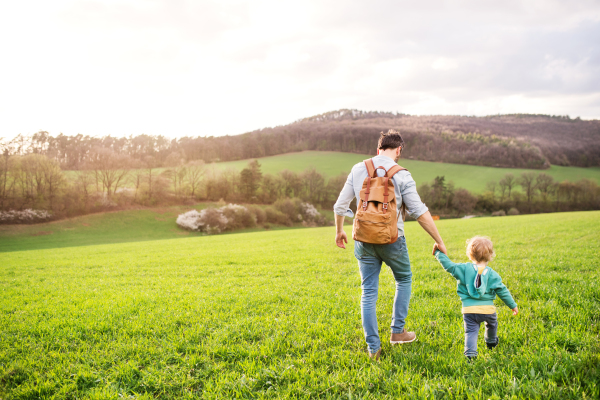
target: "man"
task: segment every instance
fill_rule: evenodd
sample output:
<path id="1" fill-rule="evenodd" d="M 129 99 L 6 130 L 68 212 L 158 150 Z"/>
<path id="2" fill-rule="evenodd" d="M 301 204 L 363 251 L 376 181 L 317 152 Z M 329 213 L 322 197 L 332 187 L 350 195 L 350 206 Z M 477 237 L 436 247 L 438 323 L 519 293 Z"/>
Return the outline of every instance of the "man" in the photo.
<path id="1" fill-rule="evenodd" d="M 390 343 L 395 344 L 413 342 L 416 338 L 416 333 L 405 330 L 405 321 L 408 311 L 411 292 L 412 275 L 404 232 L 404 222 L 402 218 L 401 207 L 404 202 L 409 215 L 417 220 L 421 226 L 434 240 L 439 250 L 446 254 L 446 248 L 427 207 L 422 202 L 417 192 L 415 182 L 408 171 L 402 170 L 392 176 L 398 209 L 398 239 L 392 244 L 372 244 L 355 241 L 355 256 L 358 261 L 362 283 L 361 309 L 362 323 L 370 357 L 375 360 L 379 359 L 381 348 L 376 315 L 376 303 L 378 295 L 379 276 L 383 261 L 391 268 L 396 282 L 396 290 L 394 300 Z M 336 227 L 336 245 L 344 250 L 347 236 L 343 229 L 344 216 L 354 217 L 353 213 L 348 207 L 354 198 L 360 199 L 360 193 L 364 181 L 368 174 L 365 164 L 361 162 L 353 167 L 334 207 Z M 382 166 L 386 171 L 396 164 L 405 145 L 399 132 L 390 129 L 387 133 L 382 132 L 378 144 L 377 156 L 373 158 L 375 168 Z M 377 169 L 378 176 L 384 176 L 385 172 L 381 169 Z"/>

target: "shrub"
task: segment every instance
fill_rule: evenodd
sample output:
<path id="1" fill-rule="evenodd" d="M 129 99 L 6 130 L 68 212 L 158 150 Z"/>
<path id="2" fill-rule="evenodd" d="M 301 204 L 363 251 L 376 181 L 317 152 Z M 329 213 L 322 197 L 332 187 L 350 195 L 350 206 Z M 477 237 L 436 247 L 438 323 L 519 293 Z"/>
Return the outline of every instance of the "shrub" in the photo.
<path id="1" fill-rule="evenodd" d="M 495 216 L 505 216 L 506 214 L 507 213 L 503 210 L 498 210 L 500 211 L 492 212 L 492 214 L 490 215 Z"/>
<path id="2" fill-rule="evenodd" d="M 508 215 L 519 215 L 520 213 L 518 209 L 514 207 L 513 206 L 510 210 L 509 208 Z"/>
<path id="3" fill-rule="evenodd" d="M 327 221 L 325 217 L 321 214 L 318 211 L 312 204 L 308 203 L 301 203 L 301 214 L 304 220 L 303 223 L 306 225 L 323 226 L 327 226 Z"/>
<path id="4" fill-rule="evenodd" d="M 246 207 L 239 205 L 233 204 L 229 204 L 219 209 L 228 221 L 226 228 L 229 230 L 233 229 L 237 229 L 251 227 L 256 227 L 256 218 Z"/>
<path id="5" fill-rule="evenodd" d="M 453 197 L 452 202 L 452 206 L 461 214 L 468 214 L 472 212 L 474 208 L 477 203 L 478 199 L 465 189 L 457 189 Z"/>
<path id="6" fill-rule="evenodd" d="M 224 231 L 256 226 L 256 217 L 244 206 L 233 204 L 229 204 L 218 208 L 208 208 L 200 211 L 192 210 L 178 216 L 176 223 L 182 228 L 188 230 L 204 232 L 210 234 L 220 233 Z"/>
<path id="7" fill-rule="evenodd" d="M 251 205 L 247 207 L 250 212 L 255 216 L 256 223 L 258 224 L 262 224 L 266 222 L 266 211 L 261 208 L 260 207 Z"/>
<path id="8" fill-rule="evenodd" d="M 300 222 L 303 220 L 302 211 L 302 204 L 301 200 L 297 198 L 291 199 L 281 199 L 275 202 L 273 205 L 274 208 L 287 216 L 291 222 Z"/>
<path id="9" fill-rule="evenodd" d="M 47 221 L 52 218 L 52 214 L 45 210 L 40 210 L 27 209 L 19 211 L 15 210 L 4 211 L 0 211 L 0 224 L 21 224 L 38 223 Z"/>
<path id="10" fill-rule="evenodd" d="M 282 199 L 274 203 L 273 207 L 278 211 L 286 215 L 292 223 L 297 222 L 303 222 L 304 225 L 313 226 L 323 226 L 327 225 L 327 221 L 324 216 L 320 214 L 316 208 L 312 204 L 303 202 L 297 198 L 290 199 Z"/>
<path id="11" fill-rule="evenodd" d="M 179 215 L 176 221 L 177 225 L 184 229 L 195 231 L 195 230 L 199 230 L 200 225 L 199 223 L 200 217 L 200 213 L 196 210 L 192 210 L 185 213 Z"/>
<path id="12" fill-rule="evenodd" d="M 201 211 L 199 219 L 199 230 L 203 231 L 210 234 L 220 233 L 228 228 L 229 221 L 223 214 L 222 209 L 209 208 Z"/>
<path id="13" fill-rule="evenodd" d="M 290 226 L 292 225 L 292 222 L 288 216 L 280 211 L 275 209 L 272 207 L 267 207 L 265 210 L 266 217 L 266 221 L 270 223 L 275 224 Z"/>

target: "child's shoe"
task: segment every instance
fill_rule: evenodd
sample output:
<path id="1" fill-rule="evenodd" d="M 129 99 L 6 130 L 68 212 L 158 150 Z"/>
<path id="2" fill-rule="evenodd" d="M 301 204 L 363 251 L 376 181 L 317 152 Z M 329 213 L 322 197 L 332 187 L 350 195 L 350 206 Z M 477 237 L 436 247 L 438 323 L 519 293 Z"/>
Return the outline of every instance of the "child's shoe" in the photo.
<path id="1" fill-rule="evenodd" d="M 496 347 L 497 346 L 499 342 L 499 338 L 497 336 L 495 342 L 487 342 L 486 340 L 486 345 L 488 349 L 492 349 Z"/>

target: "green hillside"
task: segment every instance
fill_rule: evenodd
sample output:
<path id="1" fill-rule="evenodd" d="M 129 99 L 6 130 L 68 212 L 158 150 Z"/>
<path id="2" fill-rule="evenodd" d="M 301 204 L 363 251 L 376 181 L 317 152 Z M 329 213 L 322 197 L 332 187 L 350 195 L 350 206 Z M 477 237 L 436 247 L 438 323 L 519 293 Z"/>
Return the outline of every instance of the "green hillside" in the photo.
<path id="1" fill-rule="evenodd" d="M 588 178 L 600 183 L 600 168 L 596 167 L 590 168 L 552 166 L 547 170 L 533 170 L 489 167 L 410 160 L 401 159 L 398 163 L 410 171 L 418 185 L 422 183 L 432 181 L 436 176 L 445 175 L 447 180 L 452 180 L 457 188 L 461 187 L 474 192 L 483 192 L 488 181 L 498 181 L 507 173 L 511 173 L 517 176 L 524 171 L 543 172 L 548 174 L 558 181 L 576 181 L 583 178 Z M 299 172 L 312 167 L 329 177 L 342 173 L 347 174 L 353 165 L 371 156 L 350 153 L 332 152 L 306 151 L 261 158 L 258 159 L 262 166 L 263 173 L 274 173 L 286 169 Z M 214 163 L 208 167 L 222 170 L 230 168 L 240 170 L 247 166 L 250 159 L 230 162 Z"/>
<path id="2" fill-rule="evenodd" d="M 202 209 L 213 203 L 201 203 L 193 206 L 174 206 L 133 210 L 126 210 L 86 215 L 52 222 L 29 225 L 0 225 L 0 252 L 56 248 L 143 241 L 165 239 L 202 236 L 202 233 L 186 231 L 178 227 L 175 222 L 178 215 L 192 209 Z M 237 231 L 236 233 L 263 230 L 263 228 L 251 228 Z M 329 217 L 333 222 L 333 211 L 320 211 Z M 277 230 L 290 228 L 272 225 L 270 229 Z"/>
<path id="3" fill-rule="evenodd" d="M 413 268 L 413 291 L 407 327 L 417 333 L 418 341 L 392 348 L 387 341 L 394 287 L 389 269 L 383 269 L 377 310 L 384 351 L 380 363 L 372 363 L 367 357 L 360 320 L 360 279 L 352 250 L 335 248 L 332 227 L 200 237 L 0 253 L 0 327 L 0 399 L 48 398 L 137 399 L 165 398 L 344 398 L 579 399 L 600 397 L 599 283 L 597 226 L 600 222 L 600 211 L 461 220 L 444 220 L 437 223 L 454 260 L 465 261 L 464 240 L 476 234 L 490 235 L 495 242 L 497 255 L 491 266 L 500 273 L 519 305 L 520 315 L 511 316 L 507 307 L 497 302 L 500 344 L 491 352 L 484 347 L 482 330 L 479 340 L 480 356 L 471 364 L 463 356 L 463 333 L 460 303 L 455 292 L 456 282 L 430 255 L 432 242 L 414 221 L 405 225 Z"/>

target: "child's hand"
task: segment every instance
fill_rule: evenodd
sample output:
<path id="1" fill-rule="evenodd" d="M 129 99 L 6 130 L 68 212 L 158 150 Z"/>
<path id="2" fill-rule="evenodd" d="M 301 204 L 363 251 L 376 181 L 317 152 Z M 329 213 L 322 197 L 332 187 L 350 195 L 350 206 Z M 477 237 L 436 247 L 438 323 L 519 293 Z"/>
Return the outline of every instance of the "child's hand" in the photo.
<path id="1" fill-rule="evenodd" d="M 513 313 L 513 315 L 517 315 L 518 313 L 518 307 L 514 307 L 516 308 L 512 309 Z"/>

